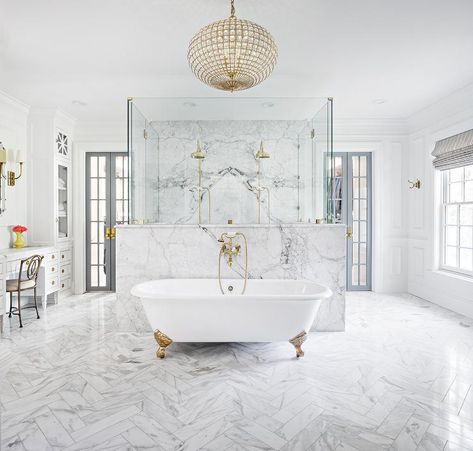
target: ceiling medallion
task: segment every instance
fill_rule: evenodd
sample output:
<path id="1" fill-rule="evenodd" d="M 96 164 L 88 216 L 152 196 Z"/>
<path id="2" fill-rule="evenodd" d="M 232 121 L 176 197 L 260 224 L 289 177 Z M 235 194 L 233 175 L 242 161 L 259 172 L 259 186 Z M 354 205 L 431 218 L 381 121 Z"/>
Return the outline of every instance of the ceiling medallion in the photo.
<path id="1" fill-rule="evenodd" d="M 233 92 L 250 88 L 260 83 L 270 75 L 274 68 L 277 60 L 278 52 L 276 44 L 270 33 L 263 27 L 251 21 L 240 19 L 235 16 L 234 0 L 231 0 L 231 14 L 229 18 L 212 23 L 201 29 L 191 40 L 188 51 L 188 61 L 191 69 L 197 78 L 208 85 L 217 89 Z"/>

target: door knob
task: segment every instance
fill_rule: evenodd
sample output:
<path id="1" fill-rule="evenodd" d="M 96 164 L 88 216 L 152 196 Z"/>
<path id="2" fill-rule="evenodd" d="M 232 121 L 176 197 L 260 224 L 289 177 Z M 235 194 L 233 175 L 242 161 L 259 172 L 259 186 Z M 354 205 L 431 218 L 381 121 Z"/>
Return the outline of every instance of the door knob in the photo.
<path id="1" fill-rule="evenodd" d="M 105 238 L 109 240 L 111 239 L 111 229 L 110 227 L 106 227 L 105 230 Z"/>
<path id="2" fill-rule="evenodd" d="M 116 229 L 117 228 L 113 227 L 111 229 L 110 235 L 110 239 L 113 240 L 115 239 L 116 235 Z"/>
<path id="3" fill-rule="evenodd" d="M 346 233 L 346 237 L 350 239 L 353 237 L 353 231 L 352 227 L 347 227 Z"/>

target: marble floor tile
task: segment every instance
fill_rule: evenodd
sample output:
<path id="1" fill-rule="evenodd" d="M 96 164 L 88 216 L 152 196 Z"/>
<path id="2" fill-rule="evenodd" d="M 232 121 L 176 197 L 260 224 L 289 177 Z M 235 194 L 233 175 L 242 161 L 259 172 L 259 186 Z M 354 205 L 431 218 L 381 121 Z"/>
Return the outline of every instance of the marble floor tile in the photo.
<path id="1" fill-rule="evenodd" d="M 72 297 L 47 309 L 37 321 L 31 312 L 25 313 L 24 328 L 20 330 L 15 320 L 6 321 L 6 329 L 0 343 L 0 449 L 25 451 L 54 450 L 285 450 L 421 450 L 473 450 L 473 320 L 408 295 L 393 296 L 370 293 L 349 293 L 347 297 L 347 330 L 343 333 L 313 333 L 304 345 L 305 357 L 296 361 L 289 343 L 197 344 L 172 344 L 164 361 L 155 359 L 156 344 L 151 332 L 121 333 L 115 309 L 116 300 L 113 294 L 95 294 Z"/>

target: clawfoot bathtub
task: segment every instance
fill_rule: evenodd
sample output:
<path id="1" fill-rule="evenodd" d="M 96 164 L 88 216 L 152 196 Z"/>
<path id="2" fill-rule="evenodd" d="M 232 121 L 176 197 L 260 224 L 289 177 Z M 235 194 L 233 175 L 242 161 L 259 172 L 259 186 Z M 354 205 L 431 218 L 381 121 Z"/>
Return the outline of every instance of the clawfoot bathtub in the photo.
<path id="1" fill-rule="evenodd" d="M 297 358 L 304 355 L 301 347 L 315 318 L 322 299 L 332 296 L 331 290 L 324 286 L 306 281 L 289 280 L 249 279 L 244 295 L 240 295 L 243 280 L 224 280 L 222 284 L 229 294 L 221 295 L 218 279 L 163 279 L 140 283 L 132 288 L 131 293 L 140 299 L 149 322 L 155 332 L 155 338 L 159 346 L 157 356 L 164 359 L 166 348 L 173 342 L 264 342 L 289 341 L 295 347 Z"/>

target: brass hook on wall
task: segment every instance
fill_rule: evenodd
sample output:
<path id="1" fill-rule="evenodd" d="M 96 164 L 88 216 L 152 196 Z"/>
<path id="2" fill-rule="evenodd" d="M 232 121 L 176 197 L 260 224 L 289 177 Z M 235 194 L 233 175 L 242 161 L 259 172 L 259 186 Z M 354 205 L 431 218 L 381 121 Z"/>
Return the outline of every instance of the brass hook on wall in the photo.
<path id="1" fill-rule="evenodd" d="M 414 181 L 408 180 L 409 185 L 410 183 L 409 189 L 415 189 L 413 188 L 420 189 L 421 185 L 421 181 L 418 179 L 417 179 Z"/>

